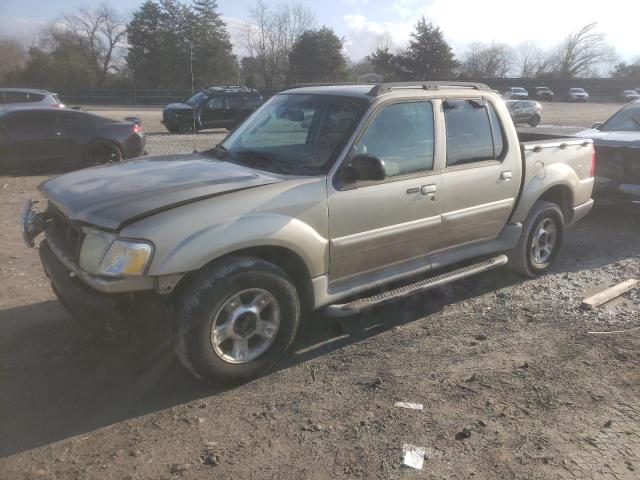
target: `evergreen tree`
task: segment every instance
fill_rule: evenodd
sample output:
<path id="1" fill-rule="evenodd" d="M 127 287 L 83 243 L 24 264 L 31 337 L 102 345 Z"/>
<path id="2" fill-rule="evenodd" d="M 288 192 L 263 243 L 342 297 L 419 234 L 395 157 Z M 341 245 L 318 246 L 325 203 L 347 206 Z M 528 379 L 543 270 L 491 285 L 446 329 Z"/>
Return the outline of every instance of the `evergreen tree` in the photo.
<path id="1" fill-rule="evenodd" d="M 161 26 L 163 13 L 158 5 L 151 0 L 147 0 L 133 16 L 127 27 L 127 34 L 129 47 L 126 59 L 127 65 L 133 76 L 138 87 L 158 86 L 157 80 L 162 77 L 163 67 L 160 67 L 164 61 L 161 40 Z"/>
<path id="2" fill-rule="evenodd" d="M 290 71 L 290 78 L 294 83 L 305 82 L 325 82 L 338 81 L 344 78 L 347 63 L 342 53 L 343 41 L 335 35 L 332 29 L 325 27 L 315 30 L 308 30 L 303 33 L 294 44 L 289 57 Z"/>
<path id="3" fill-rule="evenodd" d="M 453 51 L 445 39 L 443 33 L 440 28 L 429 22 L 428 24 L 423 16 L 416 25 L 415 30 L 411 35 L 412 39 L 407 50 L 401 57 L 401 65 L 405 68 L 410 80 L 444 80 L 449 79 L 453 76 L 458 64 L 454 57 Z"/>

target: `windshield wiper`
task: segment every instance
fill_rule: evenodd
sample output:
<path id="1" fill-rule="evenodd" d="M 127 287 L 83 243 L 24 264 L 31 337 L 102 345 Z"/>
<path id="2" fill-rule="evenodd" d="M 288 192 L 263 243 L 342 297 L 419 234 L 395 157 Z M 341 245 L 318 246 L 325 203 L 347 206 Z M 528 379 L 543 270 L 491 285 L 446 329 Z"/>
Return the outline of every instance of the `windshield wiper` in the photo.
<path id="1" fill-rule="evenodd" d="M 290 173 L 291 165 L 287 162 L 278 159 L 264 152 L 256 150 L 239 150 L 232 153 L 237 157 L 240 156 L 245 156 L 249 158 L 239 163 L 253 164 L 257 166 L 262 165 L 269 167 L 275 167 L 282 173 Z"/>

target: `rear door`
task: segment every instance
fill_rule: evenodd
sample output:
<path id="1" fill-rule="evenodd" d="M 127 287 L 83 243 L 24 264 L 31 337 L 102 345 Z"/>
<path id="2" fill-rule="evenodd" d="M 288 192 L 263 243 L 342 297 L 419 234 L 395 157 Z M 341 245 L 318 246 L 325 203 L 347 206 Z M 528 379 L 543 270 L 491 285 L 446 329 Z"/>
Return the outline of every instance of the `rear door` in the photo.
<path id="1" fill-rule="evenodd" d="M 61 162 L 61 166 L 75 166 L 79 165 L 83 162 L 86 147 L 92 139 L 95 126 L 92 116 L 79 112 L 59 110 L 58 115 L 59 119 L 57 136 L 58 148 L 62 155 Z"/>
<path id="2" fill-rule="evenodd" d="M 200 122 L 204 128 L 216 128 L 223 127 L 225 123 L 226 109 L 226 103 L 224 97 L 213 97 L 203 105 L 200 115 Z"/>
<path id="3" fill-rule="evenodd" d="M 379 271 L 389 268 L 404 268 L 413 269 L 412 265 L 427 265 L 426 255 L 439 246 L 441 176 L 439 170 L 438 135 L 442 128 L 434 123 L 434 102 L 421 100 L 409 100 L 383 105 L 374 113 L 343 164 L 345 168 L 355 154 L 374 155 L 385 162 L 386 179 L 379 181 L 371 181 L 339 186 L 334 183 L 335 191 L 329 195 L 329 221 L 331 238 L 329 275 L 331 282 L 357 276 L 375 275 Z"/>
<path id="4" fill-rule="evenodd" d="M 520 167 L 520 153 L 516 144 L 511 152 L 504 136 L 504 130 L 492 105 L 483 99 L 449 100 L 443 102 L 443 111 L 446 127 L 446 165 L 442 177 L 443 188 L 442 223 L 443 240 L 447 248 L 469 243 L 496 238 L 506 223 L 513 209 L 519 189 Z"/>
<path id="5" fill-rule="evenodd" d="M 233 126 L 240 122 L 243 118 L 244 107 L 246 100 L 243 95 L 232 95 L 226 97 L 227 111 L 227 126 Z"/>

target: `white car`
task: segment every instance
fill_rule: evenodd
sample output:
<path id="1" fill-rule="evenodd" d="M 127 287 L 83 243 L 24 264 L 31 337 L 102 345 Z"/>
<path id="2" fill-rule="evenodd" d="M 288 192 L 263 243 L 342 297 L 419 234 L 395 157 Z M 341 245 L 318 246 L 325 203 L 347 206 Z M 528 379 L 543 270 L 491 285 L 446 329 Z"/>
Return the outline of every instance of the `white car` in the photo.
<path id="1" fill-rule="evenodd" d="M 507 99 L 524 100 L 528 99 L 528 91 L 521 87 L 511 87 L 505 91 L 504 98 Z"/>
<path id="2" fill-rule="evenodd" d="M 589 99 L 589 95 L 584 88 L 570 88 L 566 95 L 566 100 L 569 102 L 587 102 Z"/>

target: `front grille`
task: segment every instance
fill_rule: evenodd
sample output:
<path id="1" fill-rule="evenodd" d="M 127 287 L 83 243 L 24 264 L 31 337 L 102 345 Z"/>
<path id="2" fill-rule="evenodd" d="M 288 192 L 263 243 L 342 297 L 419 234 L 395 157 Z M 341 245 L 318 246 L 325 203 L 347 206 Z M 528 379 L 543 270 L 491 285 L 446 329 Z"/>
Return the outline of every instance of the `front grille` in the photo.
<path id="1" fill-rule="evenodd" d="M 63 254 L 76 263 L 78 262 L 84 234 L 81 227 L 71 221 L 59 210 L 51 204 L 49 206 L 49 217 L 46 232 L 48 240 L 52 242 Z"/>

